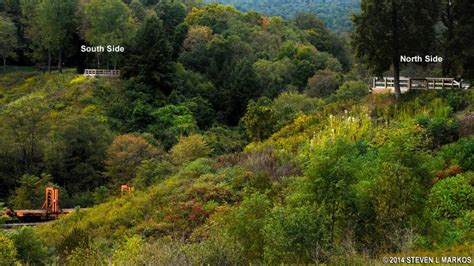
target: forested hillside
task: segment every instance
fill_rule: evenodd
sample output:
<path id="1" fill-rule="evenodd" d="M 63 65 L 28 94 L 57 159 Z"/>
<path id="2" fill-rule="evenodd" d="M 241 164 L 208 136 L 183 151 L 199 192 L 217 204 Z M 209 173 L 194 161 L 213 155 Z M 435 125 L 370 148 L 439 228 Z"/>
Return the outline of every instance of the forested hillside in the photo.
<path id="1" fill-rule="evenodd" d="M 439 76 L 443 73 L 468 79 L 473 77 L 469 40 L 472 1 L 455 1 L 454 6 L 444 6 L 442 1 L 427 11 L 409 2 L 401 2 L 405 7 L 431 16 L 413 18 L 405 13 L 398 13 L 401 26 L 413 25 L 406 34 L 377 39 L 379 32 L 395 32 L 385 18 L 394 10 L 374 8 L 374 1 L 364 0 L 351 37 L 342 38 L 328 29 L 315 14 L 299 13 L 290 20 L 254 12 L 243 12 L 230 5 L 203 4 L 198 1 L 44 0 L 0 1 L 0 51 L 5 63 L 0 78 L 0 206 L 13 210 L 42 208 L 46 186 L 59 189 L 59 208 L 76 208 L 76 212 L 39 226 L 0 230 L 0 265 L 208 265 L 285 264 L 378 265 L 384 256 L 473 256 L 474 186 L 474 90 L 414 90 L 398 96 L 370 91 L 371 74 L 394 75 L 393 54 L 422 51 L 420 42 L 393 46 L 392 37 L 402 41 L 422 39 L 447 59 L 438 65 L 408 64 L 398 66 L 402 73 Z M 120 70 L 120 78 L 83 76 L 85 69 Z M 81 46 L 95 47 L 110 45 L 124 47 L 124 52 L 81 52 Z M 135 187 L 132 193 L 120 193 L 123 184 Z M 1 216 L 0 223 L 17 222 L 14 218 Z M 444 18 L 449 13 L 455 24 L 449 26 Z"/>
<path id="2" fill-rule="evenodd" d="M 25 263 L 66 263 L 72 265 L 106 265 L 112 263 L 123 265 L 166 264 L 246 264 L 252 262 L 282 263 L 312 263 L 330 261 L 336 264 L 377 264 L 383 254 L 396 252 L 400 255 L 463 256 L 472 255 L 472 211 L 474 199 L 474 146 L 473 131 L 474 95 L 471 91 L 423 92 L 404 95 L 403 101 L 395 101 L 391 95 L 367 95 L 367 85 L 358 81 L 346 81 L 336 93 L 326 98 L 312 98 L 297 92 L 285 92 L 272 100 L 265 98 L 250 102 L 242 119 L 243 132 L 218 126 L 180 136 L 169 150 L 164 149 L 162 142 L 151 133 L 122 133 L 112 129 L 115 122 L 108 103 L 117 101 L 125 91 L 121 81 L 90 80 L 70 74 L 57 75 L 11 74 L 2 79 L 12 93 L 25 95 L 7 106 L 10 117 L 2 116 L 2 122 L 7 123 L 2 140 L 19 135 L 41 134 L 37 144 L 44 157 L 38 157 L 45 165 L 40 175 L 23 174 L 12 194 L 10 205 L 19 208 L 40 208 L 44 187 L 54 181 L 61 189 L 61 204 L 96 205 L 48 225 L 9 231 L 0 243 L 17 249 L 15 258 Z M 132 194 L 120 197 L 117 186 L 125 181 L 137 188 Z M 163 115 L 169 121 L 193 120 L 190 112 L 189 118 Z M 15 161 L 6 161 L 1 169 L 15 166 Z M 241 151 L 246 142 L 243 134 L 254 140 Z M 13 124 L 18 131 L 8 131 Z M 31 83 L 36 89 L 28 92 Z"/>
<path id="3" fill-rule="evenodd" d="M 352 14 L 360 12 L 360 0 L 206 0 L 203 2 L 218 2 L 224 4 L 230 4 L 243 11 L 254 11 L 273 16 L 281 16 L 287 19 L 292 19 L 299 13 L 303 12 L 317 15 L 327 26 L 331 30 L 337 33 L 344 32 L 349 32 L 353 29 L 351 18 Z"/>

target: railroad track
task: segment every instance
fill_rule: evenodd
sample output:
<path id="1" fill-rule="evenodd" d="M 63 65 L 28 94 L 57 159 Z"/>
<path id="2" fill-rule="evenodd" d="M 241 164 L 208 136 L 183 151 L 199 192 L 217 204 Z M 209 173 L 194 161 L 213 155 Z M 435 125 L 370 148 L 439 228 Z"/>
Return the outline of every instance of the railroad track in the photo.
<path id="1" fill-rule="evenodd" d="M 12 222 L 8 221 L 2 224 L 0 224 L 0 228 L 1 227 L 5 229 L 10 229 L 15 227 L 30 226 L 34 226 L 50 223 L 55 221 L 53 220 L 49 220 L 51 221 L 32 222 Z"/>

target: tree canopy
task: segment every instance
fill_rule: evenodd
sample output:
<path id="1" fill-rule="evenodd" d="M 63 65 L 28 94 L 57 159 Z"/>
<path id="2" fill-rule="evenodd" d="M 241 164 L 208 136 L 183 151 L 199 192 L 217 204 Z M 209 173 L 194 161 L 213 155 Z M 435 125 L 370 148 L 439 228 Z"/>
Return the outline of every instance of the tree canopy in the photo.
<path id="1" fill-rule="evenodd" d="M 353 18 L 355 26 L 355 30 L 353 38 L 353 45 L 358 56 L 378 75 L 392 67 L 395 79 L 395 90 L 398 99 L 401 93 L 399 84 L 400 68 L 400 55 L 410 56 L 430 54 L 434 49 L 435 45 L 435 25 L 438 20 L 439 8 L 439 1 L 420 1 L 414 2 L 394 0 L 381 1 L 363 0 L 361 3 L 361 13 Z"/>
<path id="2" fill-rule="evenodd" d="M 3 72 L 6 72 L 6 62 L 7 58 L 17 56 L 14 52 L 17 47 L 18 49 L 18 42 L 17 31 L 16 27 L 12 21 L 7 17 L 0 16 L 0 54 L 2 55 L 3 63 Z"/>

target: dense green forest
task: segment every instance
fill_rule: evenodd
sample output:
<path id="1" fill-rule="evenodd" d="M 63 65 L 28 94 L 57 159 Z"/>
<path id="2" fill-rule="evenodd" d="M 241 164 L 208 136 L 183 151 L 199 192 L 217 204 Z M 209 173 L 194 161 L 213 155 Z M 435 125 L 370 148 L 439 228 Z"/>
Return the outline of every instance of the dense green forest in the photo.
<path id="1" fill-rule="evenodd" d="M 421 7 L 404 0 L 395 8 L 387 1 L 362 0 L 351 35 L 339 36 L 328 28 L 348 30 L 344 5 L 333 6 L 337 1 L 322 1 L 334 23 L 310 13 L 296 12 L 298 1 L 271 5 L 284 11 L 285 4 L 295 5 L 295 13 L 286 19 L 255 12 L 243 12 L 232 6 L 198 1 L 118 0 L 0 0 L 0 52 L 4 63 L 0 80 L 0 206 L 13 209 L 41 209 L 46 186 L 60 188 L 60 207 L 77 208 L 77 212 L 45 225 L 0 231 L 0 265 L 197 265 L 277 264 L 376 265 L 388 254 L 400 256 L 474 256 L 474 90 L 415 90 L 402 95 L 370 93 L 370 75 L 383 75 L 450 76 L 464 79 L 468 85 L 473 76 L 473 1 L 421 1 Z M 401 53 L 424 53 L 427 49 L 446 58 L 441 64 L 402 64 L 397 67 L 392 59 Z M 82 75 L 85 68 L 120 69 L 121 78 L 92 78 Z M 124 53 L 81 53 L 81 46 L 115 45 L 125 47 Z M 121 195 L 120 184 L 133 185 L 133 193 Z M 396 23 L 386 20 L 392 14 Z M 0 224 L 12 218 L 2 217 Z"/>
<path id="2" fill-rule="evenodd" d="M 360 0 L 262 0 L 206 0 L 203 2 L 215 2 L 232 5 L 241 10 L 246 12 L 250 11 L 254 11 L 273 16 L 280 16 L 289 19 L 294 18 L 297 14 L 302 12 L 315 14 L 323 21 L 331 31 L 338 33 L 351 31 L 353 27 L 352 26 L 351 16 L 360 11 Z"/>

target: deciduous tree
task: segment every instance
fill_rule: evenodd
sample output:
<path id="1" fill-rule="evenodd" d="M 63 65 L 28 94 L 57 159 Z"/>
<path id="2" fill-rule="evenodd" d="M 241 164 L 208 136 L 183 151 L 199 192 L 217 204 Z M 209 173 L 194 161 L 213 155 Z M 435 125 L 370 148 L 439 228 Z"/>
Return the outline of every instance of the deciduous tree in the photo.
<path id="1" fill-rule="evenodd" d="M 107 152 L 107 158 L 106 162 L 107 168 L 107 174 L 112 181 L 117 185 L 120 183 L 128 183 L 135 177 L 138 166 L 139 167 L 143 160 L 147 160 L 161 157 L 164 152 L 151 144 L 141 137 L 130 134 L 124 134 L 116 137 Z"/>
<path id="2" fill-rule="evenodd" d="M 68 189 L 69 192 L 82 192 L 88 188 L 100 185 L 103 181 L 99 178 L 104 169 L 103 164 L 106 157 L 106 151 L 112 139 L 111 133 L 106 124 L 90 114 L 86 115 L 69 114 L 65 117 L 62 117 L 54 122 L 52 128 L 49 132 L 44 153 L 45 164 L 48 170 L 55 178 L 55 182 Z"/>
<path id="3" fill-rule="evenodd" d="M 202 135 L 194 134 L 187 137 L 180 137 L 178 142 L 170 151 L 171 156 L 172 160 L 175 164 L 180 164 L 187 163 L 194 160 L 199 158 L 208 156 L 212 151 L 205 141 Z"/>
<path id="4" fill-rule="evenodd" d="M 41 147 L 40 143 L 49 125 L 48 119 L 45 119 L 47 108 L 44 96 L 37 94 L 30 94 L 8 104 L 4 110 L 0 111 L 0 119 L 4 126 L 4 136 L 10 140 L 11 145 L 9 153 L 17 159 L 20 165 L 17 165 L 22 169 L 28 171 L 32 170 L 36 167 L 41 155 Z"/>
<path id="5" fill-rule="evenodd" d="M 69 43 L 76 29 L 76 13 L 78 4 L 78 0 L 44 0 L 38 4 L 36 13 L 34 17 L 35 19 L 33 23 L 36 23 L 40 36 L 38 39 L 48 50 L 49 54 L 52 52 L 57 52 L 58 56 L 58 69 L 61 74 L 62 72 L 64 51 Z M 50 69 L 50 60 L 48 60 L 48 69 Z"/>
<path id="6" fill-rule="evenodd" d="M 151 87 L 156 87 L 167 96 L 171 92 L 170 85 L 175 69 L 172 62 L 173 49 L 168 36 L 163 26 L 163 22 L 156 16 L 151 16 L 145 20 L 139 29 L 136 35 L 131 48 L 128 54 L 128 60 L 124 67 L 124 76 L 129 77 L 134 76 L 140 81 Z"/>
<path id="7" fill-rule="evenodd" d="M 254 141 L 261 141 L 267 138 L 274 132 L 276 121 L 275 115 L 275 111 L 272 107 L 272 103 L 271 100 L 265 97 L 261 97 L 258 101 L 250 100 L 249 104 L 248 104 L 246 113 L 242 119 L 244 125 L 248 136 Z"/>
<path id="8" fill-rule="evenodd" d="M 337 76 L 335 72 L 329 71 L 318 71 L 315 75 L 308 80 L 308 87 L 305 93 L 312 97 L 326 97 L 332 94 L 338 89 L 339 85 L 339 81 Z"/>
<path id="9" fill-rule="evenodd" d="M 132 18 L 132 14 L 127 5 L 126 5 L 120 0 L 91 0 L 86 6 L 84 11 L 87 22 L 84 26 L 84 35 L 86 40 L 91 44 L 95 46 L 119 45 L 123 46 L 128 43 L 132 39 L 134 32 L 134 23 Z M 107 56 L 107 60 L 113 59 L 114 69 L 115 69 L 118 57 L 118 53 L 114 53 Z M 100 68 L 100 54 L 97 54 L 98 68 Z"/>
<path id="10" fill-rule="evenodd" d="M 17 32 L 16 28 L 14 24 L 8 17 L 0 16 L 0 53 L 2 57 L 3 61 L 3 72 L 6 72 L 6 64 L 7 58 L 11 58 L 17 56 L 14 52 L 15 49 L 18 48 L 18 43 Z"/>

